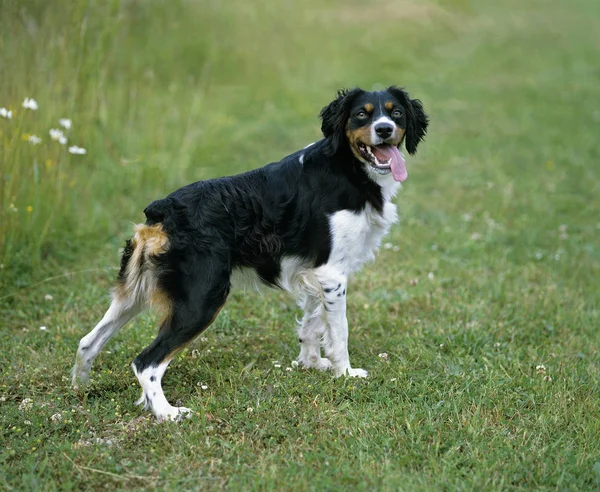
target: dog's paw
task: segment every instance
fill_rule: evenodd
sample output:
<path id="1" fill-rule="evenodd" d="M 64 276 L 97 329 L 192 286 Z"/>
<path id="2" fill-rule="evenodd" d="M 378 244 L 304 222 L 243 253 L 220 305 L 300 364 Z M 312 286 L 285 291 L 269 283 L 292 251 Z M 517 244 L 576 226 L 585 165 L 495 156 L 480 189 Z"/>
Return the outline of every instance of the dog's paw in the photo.
<path id="1" fill-rule="evenodd" d="M 89 385 L 90 381 L 90 371 L 84 368 L 77 364 L 71 369 L 71 384 L 74 390 L 78 390 L 81 386 L 85 386 Z"/>
<path id="2" fill-rule="evenodd" d="M 332 369 L 332 362 L 327 358 L 320 357 L 316 356 L 312 356 L 305 359 L 300 357 L 297 361 L 301 364 L 306 368 L 312 368 L 316 369 L 320 371 L 326 371 Z"/>
<path id="3" fill-rule="evenodd" d="M 365 370 L 360 368 L 354 369 L 356 368 L 348 368 L 346 374 L 349 377 L 354 377 L 365 378 L 368 376 L 368 372 Z"/>
<path id="4" fill-rule="evenodd" d="M 159 422 L 170 421 L 179 422 L 186 418 L 190 418 L 193 412 L 191 409 L 184 407 L 175 407 L 171 406 L 159 412 L 155 412 L 155 416 Z"/>
<path id="5" fill-rule="evenodd" d="M 368 376 L 368 372 L 366 370 L 359 368 L 352 368 L 348 367 L 348 368 L 336 371 L 336 377 L 346 376 L 347 377 L 354 377 L 365 378 Z"/>

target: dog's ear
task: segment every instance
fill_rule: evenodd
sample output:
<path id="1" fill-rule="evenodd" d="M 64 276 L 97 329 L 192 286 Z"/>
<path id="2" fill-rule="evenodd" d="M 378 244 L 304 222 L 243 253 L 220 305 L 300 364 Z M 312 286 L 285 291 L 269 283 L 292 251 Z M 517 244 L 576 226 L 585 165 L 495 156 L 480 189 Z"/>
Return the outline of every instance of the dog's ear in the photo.
<path id="1" fill-rule="evenodd" d="M 329 139 L 329 153 L 334 155 L 343 143 L 346 137 L 346 127 L 352 103 L 357 96 L 363 92 L 361 89 L 342 89 L 338 91 L 335 99 L 320 111 L 320 117 L 322 121 L 321 129 L 325 138 Z"/>
<path id="2" fill-rule="evenodd" d="M 425 136 L 429 122 L 429 118 L 424 111 L 421 101 L 417 99 L 411 99 L 406 91 L 395 86 L 391 86 L 387 90 L 402 103 L 406 110 L 407 124 L 405 146 L 409 154 L 415 154 L 419 143 Z"/>

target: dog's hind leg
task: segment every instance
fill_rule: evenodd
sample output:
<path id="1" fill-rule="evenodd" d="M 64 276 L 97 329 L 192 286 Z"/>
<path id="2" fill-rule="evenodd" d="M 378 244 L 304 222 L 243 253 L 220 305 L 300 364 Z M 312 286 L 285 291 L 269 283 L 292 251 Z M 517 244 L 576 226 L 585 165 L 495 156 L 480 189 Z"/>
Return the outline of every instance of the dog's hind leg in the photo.
<path id="1" fill-rule="evenodd" d="M 123 252 L 117 286 L 113 292 L 113 300 L 108 310 L 102 319 L 91 332 L 81 339 L 72 373 L 72 380 L 73 386 L 77 386 L 78 381 L 85 382 L 89 379 L 89 373 L 96 357 L 113 335 L 145 307 L 154 304 L 159 305 L 168 311 L 170 300 L 158 287 L 158 282 L 155 260 L 168 249 L 169 240 L 160 223 L 151 226 L 140 224 L 135 226 L 135 233 L 131 241 L 127 241 Z"/>
<path id="2" fill-rule="evenodd" d="M 138 379 L 142 388 L 142 396 L 136 403 L 145 405 L 145 408 L 150 409 L 159 421 L 180 419 L 190 412 L 189 408 L 172 406 L 167 400 L 162 390 L 161 379 L 172 358 L 213 322 L 224 303 L 229 292 L 231 272 L 227 261 L 212 256 L 193 260 L 186 259 L 186 269 L 176 269 L 178 278 L 169 279 L 169 285 L 177 285 L 178 294 L 174 300 L 171 313 L 164 322 L 155 340 L 136 357 L 132 364 L 132 368 Z"/>
<path id="3" fill-rule="evenodd" d="M 140 306 L 129 299 L 125 299 L 115 296 L 109 308 L 100 322 L 96 325 L 94 329 L 80 340 L 75 364 L 72 370 L 72 382 L 73 386 L 77 387 L 78 382 L 85 383 L 89 380 L 89 374 L 94 361 L 97 356 L 110 339 L 129 321 L 138 314 L 141 310 Z"/>

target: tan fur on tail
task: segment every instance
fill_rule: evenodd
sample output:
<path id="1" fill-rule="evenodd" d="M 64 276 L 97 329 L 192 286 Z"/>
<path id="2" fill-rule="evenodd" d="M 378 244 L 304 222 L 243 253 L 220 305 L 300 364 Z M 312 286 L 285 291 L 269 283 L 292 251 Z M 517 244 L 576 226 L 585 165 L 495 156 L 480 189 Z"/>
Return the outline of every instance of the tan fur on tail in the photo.
<path id="1" fill-rule="evenodd" d="M 127 264 L 125 281 L 117 286 L 115 293 L 117 297 L 128 300 L 139 305 L 155 305 L 168 311 L 170 307 L 170 299 L 158 288 L 156 266 L 152 258 L 166 252 L 169 247 L 169 238 L 163 229 L 161 223 L 152 225 L 138 224 L 134 225 L 134 235 L 131 241 L 132 254 Z"/>

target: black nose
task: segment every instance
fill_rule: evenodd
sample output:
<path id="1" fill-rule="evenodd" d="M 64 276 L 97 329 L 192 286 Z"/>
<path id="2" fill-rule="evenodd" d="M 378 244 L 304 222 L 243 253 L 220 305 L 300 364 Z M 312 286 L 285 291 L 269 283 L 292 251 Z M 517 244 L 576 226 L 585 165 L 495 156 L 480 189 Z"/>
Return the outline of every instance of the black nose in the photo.
<path id="1" fill-rule="evenodd" d="M 376 126 L 375 127 L 375 131 L 377 135 L 384 139 L 390 137 L 394 129 L 393 126 L 389 125 L 389 124 L 384 123 Z"/>

